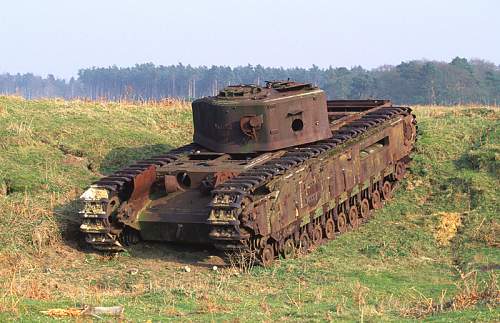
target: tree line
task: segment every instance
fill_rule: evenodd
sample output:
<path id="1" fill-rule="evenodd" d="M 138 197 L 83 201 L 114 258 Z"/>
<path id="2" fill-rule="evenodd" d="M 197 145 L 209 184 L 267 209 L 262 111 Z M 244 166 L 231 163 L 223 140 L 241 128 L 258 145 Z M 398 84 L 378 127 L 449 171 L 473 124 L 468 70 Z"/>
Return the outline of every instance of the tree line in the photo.
<path id="1" fill-rule="evenodd" d="M 264 84 L 266 80 L 276 80 L 289 79 L 316 84 L 326 90 L 330 99 L 350 99 L 387 98 L 402 104 L 462 104 L 467 103 L 500 104 L 500 65 L 477 59 L 469 60 L 457 57 L 450 62 L 418 61 L 404 62 L 396 66 L 386 65 L 370 70 L 359 67 L 320 68 L 314 65 L 310 68 L 279 68 L 247 65 L 235 67 L 219 66 L 204 66 L 194 67 L 182 64 L 166 66 L 157 66 L 151 63 L 136 65 L 132 67 L 96 67 L 80 69 L 77 77 L 69 80 L 59 79 L 50 74 L 44 78 L 31 74 L 0 74 L 0 94 L 17 94 L 28 98 L 51 97 L 121 100 L 156 100 L 169 97 L 190 99 L 198 97 L 214 95 L 226 85 L 237 84 Z"/>

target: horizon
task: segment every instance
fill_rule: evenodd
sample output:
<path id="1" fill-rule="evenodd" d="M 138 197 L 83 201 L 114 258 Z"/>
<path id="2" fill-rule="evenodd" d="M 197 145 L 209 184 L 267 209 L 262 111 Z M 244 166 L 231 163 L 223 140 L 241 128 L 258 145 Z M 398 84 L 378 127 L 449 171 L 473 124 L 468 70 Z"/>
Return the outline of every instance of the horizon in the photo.
<path id="1" fill-rule="evenodd" d="M 416 60 L 448 62 L 455 57 L 483 60 L 500 65 L 499 20 L 494 16 L 500 9 L 500 3 L 490 0 L 479 0 L 474 2 L 445 0 L 438 3 L 428 0 L 411 3 L 401 3 L 395 0 L 367 3 L 359 0 L 348 3 L 334 3 L 324 0 L 319 0 L 305 4 L 299 1 L 277 1 L 270 3 L 257 0 L 236 3 L 226 0 L 207 3 L 202 1 L 190 0 L 179 3 L 169 3 L 158 1 L 111 0 L 103 3 L 96 0 L 81 2 L 19 0 L 14 3 L 6 3 L 0 15 L 0 36 L 5 49 L 0 50 L 0 73 L 19 74 L 31 73 L 45 77 L 50 73 L 61 80 L 76 77 L 79 69 L 95 67 L 129 67 L 150 62 L 156 65 L 225 66 L 233 67 L 249 65 L 279 68 L 344 67 L 349 68 L 360 66 L 368 70 L 387 65 L 395 66 L 401 63 Z"/>
<path id="2" fill-rule="evenodd" d="M 498 68 L 500 68 L 500 64 L 495 63 L 478 57 L 470 58 L 456 56 L 447 61 L 420 59 L 411 59 L 406 61 L 402 61 L 396 64 L 384 64 L 370 68 L 359 65 L 349 66 L 328 66 L 324 67 L 313 64 L 310 66 L 267 66 L 260 64 L 244 64 L 232 66 L 226 65 L 199 65 L 187 64 L 183 62 L 179 62 L 175 64 L 155 64 L 152 62 L 146 62 L 131 64 L 133 65 L 123 66 L 112 65 L 106 66 L 90 66 L 78 68 L 76 74 L 66 78 L 51 73 L 47 73 L 44 75 L 31 72 L 0 72 L 0 75 L 15 75 L 19 74 L 21 75 L 32 74 L 35 76 L 39 76 L 45 79 L 50 75 L 54 76 L 55 79 L 62 80 L 68 82 L 71 78 L 78 79 L 78 73 L 80 70 L 91 69 L 106 69 L 115 67 L 119 69 L 133 68 L 134 67 L 148 64 L 152 64 L 156 67 L 160 67 L 177 66 L 182 65 L 188 67 L 197 68 L 204 67 L 208 68 L 215 67 L 227 67 L 232 69 L 249 66 L 254 67 L 260 66 L 265 69 L 267 68 L 276 69 L 301 69 L 310 70 L 316 66 L 319 69 L 324 71 L 329 69 L 344 68 L 351 70 L 355 68 L 361 68 L 367 71 L 375 71 L 382 68 L 387 67 L 393 68 L 404 63 L 416 62 L 419 63 L 426 63 L 428 62 L 433 63 L 450 64 L 454 58 L 465 58 L 469 62 L 480 61 L 485 63 L 492 64 Z"/>

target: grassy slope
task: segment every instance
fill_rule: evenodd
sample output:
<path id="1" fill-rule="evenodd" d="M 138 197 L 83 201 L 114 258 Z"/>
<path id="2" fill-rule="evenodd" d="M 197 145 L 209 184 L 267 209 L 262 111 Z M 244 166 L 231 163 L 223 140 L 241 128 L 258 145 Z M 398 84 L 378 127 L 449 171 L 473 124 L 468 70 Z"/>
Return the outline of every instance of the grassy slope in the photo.
<path id="1" fill-rule="evenodd" d="M 476 282 L 482 287 L 485 281 L 495 281 L 499 266 L 498 235 L 500 208 L 497 193 L 499 182 L 499 110 L 482 108 L 438 108 L 420 107 L 416 109 L 421 134 L 410 176 L 391 202 L 360 230 L 346 234 L 305 257 L 279 262 L 271 269 L 255 268 L 240 275 L 233 267 L 212 271 L 205 268 L 214 261 L 213 251 L 165 244 L 142 243 L 112 260 L 81 247 L 74 200 L 92 180 L 135 159 L 145 157 L 189 141 L 192 132 L 190 111 L 184 108 L 56 101 L 52 100 L 30 101 L 9 97 L 0 97 L 0 191 L 9 192 L 0 197 L 0 319 L 51 320 L 38 312 L 48 308 L 77 306 L 83 304 L 106 305 L 124 304 L 126 318 L 136 320 L 168 318 L 202 320 L 272 320 L 276 319 L 307 320 L 412 320 L 425 311 L 425 304 L 449 301 Z M 452 321 L 462 317 L 484 321 L 500 319 L 498 307 L 480 303 L 465 309 L 438 311 L 425 319 L 438 321 Z M 439 244 L 435 238 L 441 219 L 450 213 L 459 215 L 462 225 L 448 245 Z M 473 274 L 462 280 L 461 274 L 477 271 L 477 280 Z M 187 264 L 193 269 L 189 274 L 180 269 Z"/>

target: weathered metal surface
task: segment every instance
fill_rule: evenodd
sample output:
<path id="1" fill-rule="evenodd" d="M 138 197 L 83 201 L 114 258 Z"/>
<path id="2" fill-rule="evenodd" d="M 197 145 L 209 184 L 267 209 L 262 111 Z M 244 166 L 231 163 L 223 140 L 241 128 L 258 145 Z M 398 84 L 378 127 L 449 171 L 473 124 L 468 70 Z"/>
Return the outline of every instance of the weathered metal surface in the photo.
<path id="1" fill-rule="evenodd" d="M 324 91 L 305 83 L 288 82 L 268 82 L 265 87 L 250 85 L 231 86 L 220 92 L 218 96 L 199 99 L 193 102 L 194 142 L 214 151 L 222 151 L 228 153 L 249 153 L 275 150 L 325 139 L 331 137 L 326 106 L 326 99 Z"/>
<path id="2" fill-rule="evenodd" d="M 198 101 L 193 105 L 196 144 L 187 145 L 162 156 L 143 161 L 94 183 L 82 196 L 84 202 L 82 230 L 91 244 L 98 249 L 116 251 L 123 248 L 120 238 L 126 230 L 137 230 L 143 239 L 150 240 L 208 243 L 225 250 L 245 248 L 255 249 L 264 265 L 268 265 L 279 254 L 289 257 L 358 226 L 373 215 L 372 210 L 382 207 L 384 201 L 392 198 L 392 191 L 397 183 L 404 178 L 416 138 L 416 121 L 409 108 L 393 106 L 388 100 L 325 101 L 322 91 L 309 85 L 291 82 L 273 82 L 264 88 L 256 86 L 235 86 L 227 88 L 217 97 Z M 294 120 L 302 119 L 304 127 L 300 130 L 291 129 Z M 304 131 L 303 136 L 292 133 Z"/>

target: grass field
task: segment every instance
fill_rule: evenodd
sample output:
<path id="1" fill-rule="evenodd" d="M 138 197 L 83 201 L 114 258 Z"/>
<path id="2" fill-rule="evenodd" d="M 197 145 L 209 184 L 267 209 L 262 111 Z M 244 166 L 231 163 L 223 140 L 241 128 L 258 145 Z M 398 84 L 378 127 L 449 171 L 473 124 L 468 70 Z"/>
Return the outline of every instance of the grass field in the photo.
<path id="1" fill-rule="evenodd" d="M 153 243 L 142 243 L 115 257 L 103 256 L 86 248 L 78 231 L 79 219 L 75 213 L 77 196 L 94 180 L 137 159 L 153 155 L 190 141 L 192 133 L 191 114 L 187 106 L 166 104 L 144 105 L 53 100 L 28 101 L 17 97 L 0 97 L 0 320 L 53 321 L 52 317 L 42 314 L 46 309 L 80 307 L 85 304 L 100 306 L 124 305 L 124 319 L 134 321 L 183 320 L 272 321 L 277 320 L 306 321 L 500 321 L 498 277 L 500 266 L 500 203 L 498 197 L 500 178 L 500 109 L 483 107 L 415 107 L 420 133 L 410 174 L 392 200 L 360 229 L 342 236 L 300 259 L 280 260 L 271 268 L 253 268 L 242 271 L 230 266 L 212 270 L 212 264 L 220 264 L 221 259 L 215 251 L 203 248 Z"/>

